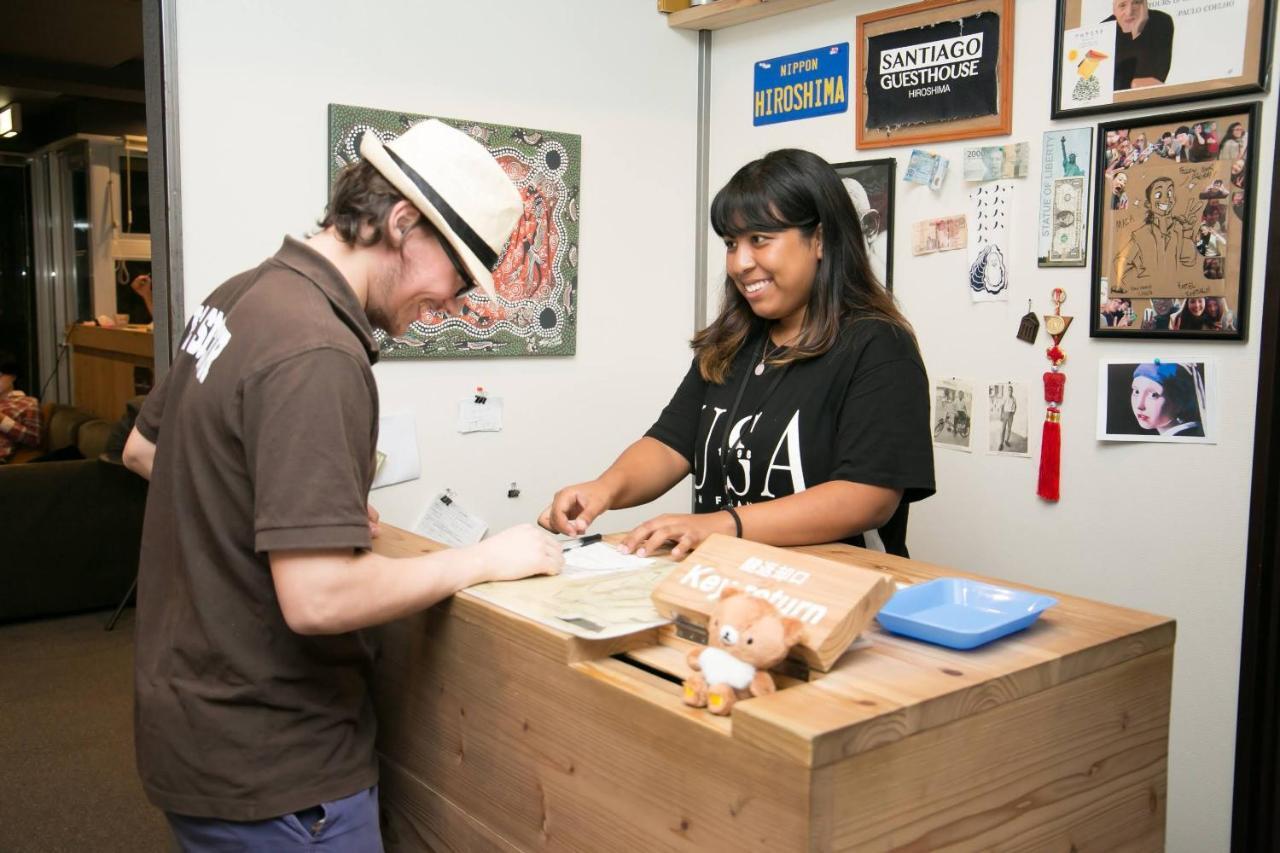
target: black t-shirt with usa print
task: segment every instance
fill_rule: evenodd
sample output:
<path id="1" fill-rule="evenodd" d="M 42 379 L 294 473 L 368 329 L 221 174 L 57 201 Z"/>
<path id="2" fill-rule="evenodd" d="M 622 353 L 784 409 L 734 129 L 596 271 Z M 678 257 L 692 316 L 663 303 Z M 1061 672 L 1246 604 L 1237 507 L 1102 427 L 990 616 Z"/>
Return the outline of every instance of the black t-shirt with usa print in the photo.
<path id="1" fill-rule="evenodd" d="M 711 512 L 791 495 L 822 483 L 842 480 L 904 490 L 902 502 L 888 523 L 876 531 L 887 552 L 907 557 L 906 534 L 909 503 L 929 497 L 935 490 L 927 376 L 914 341 L 906 331 L 876 318 L 847 323 L 831 350 L 819 357 L 782 366 L 768 365 L 760 375 L 755 372 L 766 346 L 763 328 L 747 340 L 735 358 L 728 379 L 720 386 L 703 380 L 695 360 L 667 407 L 646 435 L 665 443 L 689 460 L 694 474 L 696 512 Z M 846 541 L 864 547 L 866 539 L 861 534 Z"/>

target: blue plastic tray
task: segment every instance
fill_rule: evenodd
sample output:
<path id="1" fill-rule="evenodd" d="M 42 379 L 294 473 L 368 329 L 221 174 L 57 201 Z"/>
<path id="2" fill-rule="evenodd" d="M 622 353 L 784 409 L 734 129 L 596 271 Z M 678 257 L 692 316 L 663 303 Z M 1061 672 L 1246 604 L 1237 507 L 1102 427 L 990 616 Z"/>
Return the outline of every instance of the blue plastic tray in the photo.
<path id="1" fill-rule="evenodd" d="M 941 578 L 900 589 L 879 612 L 877 620 L 889 631 L 956 649 L 971 649 L 1025 628 L 1034 622 L 1044 610 L 1057 604 L 1057 600 L 1049 596 L 1009 589 L 963 578 Z"/>

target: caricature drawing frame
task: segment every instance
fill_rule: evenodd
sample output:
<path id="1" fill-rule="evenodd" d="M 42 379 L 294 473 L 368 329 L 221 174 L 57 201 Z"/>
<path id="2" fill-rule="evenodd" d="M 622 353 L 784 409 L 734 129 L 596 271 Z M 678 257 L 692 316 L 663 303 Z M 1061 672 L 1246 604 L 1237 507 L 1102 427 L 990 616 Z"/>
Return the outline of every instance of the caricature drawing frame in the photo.
<path id="1" fill-rule="evenodd" d="M 1242 65 L 1248 63 L 1253 66 L 1239 75 L 1155 86 L 1145 89 L 1127 89 L 1109 103 L 1065 109 L 1062 104 L 1062 82 L 1064 70 L 1064 43 L 1068 29 L 1067 20 L 1082 15 L 1082 0 L 1056 0 L 1054 23 L 1053 69 L 1051 74 L 1050 117 L 1055 120 L 1156 107 L 1167 107 L 1199 101 L 1260 93 L 1268 90 L 1270 85 L 1272 39 L 1276 18 L 1276 0 L 1245 0 L 1248 25 Z"/>
<path id="2" fill-rule="evenodd" d="M 857 180 L 861 173 L 868 171 L 883 172 L 886 200 L 883 209 L 876 209 L 880 216 L 880 233 L 886 234 L 885 253 L 885 268 L 883 285 L 891 294 L 893 290 L 893 265 L 895 218 L 894 219 L 896 172 L 897 159 L 893 157 L 888 157 L 831 164 L 841 179 L 850 178 Z"/>
<path id="3" fill-rule="evenodd" d="M 1090 284 L 1090 337 L 1112 339 L 1185 339 L 1245 341 L 1248 329 L 1259 134 L 1260 102 L 1254 101 L 1178 113 L 1125 118 L 1099 124 L 1095 136 L 1094 174 L 1093 247 Z M 1248 140 L 1243 158 L 1243 181 L 1238 185 L 1232 176 L 1221 215 L 1226 239 L 1239 250 L 1219 256 L 1218 277 L 1209 276 L 1208 256 L 1199 253 L 1202 275 L 1192 273 L 1200 282 L 1177 283 L 1186 296 L 1170 295 L 1169 285 L 1163 278 L 1155 281 L 1166 292 L 1148 295 L 1110 290 L 1107 272 L 1114 274 L 1123 261 L 1117 250 L 1117 235 L 1109 220 L 1116 207 L 1113 199 L 1114 175 L 1119 172 L 1135 173 L 1128 167 L 1114 168 L 1108 165 L 1108 134 L 1131 136 L 1151 134 L 1153 139 L 1163 130 L 1210 124 L 1227 129 L 1235 120 L 1244 120 Z M 1200 297 L 1223 300 L 1219 307 L 1224 328 L 1173 328 L 1173 315 L 1180 313 L 1187 303 Z M 1113 298 L 1136 309 L 1141 302 L 1143 315 L 1133 314 L 1128 325 L 1114 324 L 1103 313 Z M 1187 172 L 1226 160 L 1192 160 L 1178 169 Z M 1223 281 L 1221 294 L 1195 290 L 1219 278 Z M 1202 224 L 1209 220 L 1208 201 L 1196 212 Z M 1140 199 L 1135 202 L 1135 216 L 1144 204 Z M 1243 199 L 1236 205 L 1236 190 L 1243 191 Z M 1134 244 L 1135 228 L 1125 249 Z M 1133 190 L 1138 197 L 1140 186 Z"/>

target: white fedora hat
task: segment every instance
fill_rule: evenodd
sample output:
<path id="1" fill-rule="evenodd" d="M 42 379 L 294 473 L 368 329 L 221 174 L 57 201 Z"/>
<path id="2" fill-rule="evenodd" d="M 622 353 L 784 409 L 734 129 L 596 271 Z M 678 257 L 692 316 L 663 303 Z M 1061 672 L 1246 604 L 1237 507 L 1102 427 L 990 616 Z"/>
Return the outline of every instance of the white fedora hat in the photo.
<path id="1" fill-rule="evenodd" d="M 520 193 L 488 150 L 464 133 L 432 118 L 415 125 L 394 140 L 384 143 L 372 132 L 365 132 L 360 141 L 360 153 L 426 216 L 457 254 L 470 276 L 491 298 L 495 297 L 492 271 L 524 208 Z"/>

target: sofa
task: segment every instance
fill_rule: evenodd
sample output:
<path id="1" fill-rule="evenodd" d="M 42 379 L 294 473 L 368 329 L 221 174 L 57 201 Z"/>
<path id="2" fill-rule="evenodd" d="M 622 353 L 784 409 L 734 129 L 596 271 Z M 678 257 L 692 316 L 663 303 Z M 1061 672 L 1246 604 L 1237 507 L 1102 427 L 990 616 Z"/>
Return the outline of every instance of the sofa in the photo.
<path id="1" fill-rule="evenodd" d="M 0 569 L 0 623 L 115 606 L 129 589 L 136 574 L 147 483 L 105 452 L 114 424 L 70 406 L 46 405 L 42 454 L 76 447 L 84 458 L 64 461 L 17 461 L 0 466 L 0 526 L 5 531 Z"/>

